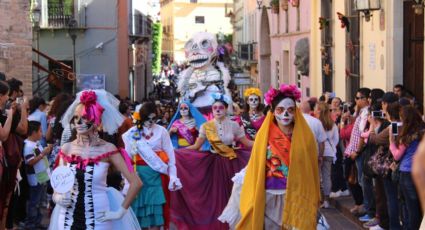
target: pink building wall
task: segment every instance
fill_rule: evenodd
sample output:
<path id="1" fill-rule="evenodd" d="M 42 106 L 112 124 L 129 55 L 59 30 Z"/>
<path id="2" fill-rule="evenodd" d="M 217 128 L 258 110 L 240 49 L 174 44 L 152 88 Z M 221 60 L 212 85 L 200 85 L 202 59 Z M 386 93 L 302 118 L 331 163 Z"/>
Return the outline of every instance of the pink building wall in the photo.
<path id="1" fill-rule="evenodd" d="M 271 51 L 271 77 L 271 82 L 273 86 L 277 86 L 278 83 L 288 83 L 293 84 L 297 83 L 297 73 L 296 66 L 293 64 L 295 59 L 295 54 L 294 54 L 296 42 L 300 39 L 308 37 L 310 41 L 310 30 L 311 26 L 310 13 L 311 12 L 310 1 L 300 0 L 299 9 L 299 17 L 300 27 L 297 31 L 298 9 L 294 7 L 289 3 L 288 11 L 284 11 L 280 6 L 279 14 L 275 14 L 271 13 L 271 10 L 268 10 L 268 14 L 270 29 Z M 303 93 L 303 98 L 307 97 L 307 90 L 306 89 L 310 87 L 310 80 L 308 76 L 301 76 L 301 86 Z M 286 22 L 286 14 L 288 14 L 288 25 Z M 277 70 L 277 62 L 279 62 L 279 66 Z M 260 76 L 260 78 L 266 77 L 268 76 Z M 261 33 L 261 27 L 258 31 Z M 313 97 L 317 95 L 309 95 Z M 279 79 L 276 78 L 279 74 Z M 285 51 L 287 52 L 285 56 Z"/>

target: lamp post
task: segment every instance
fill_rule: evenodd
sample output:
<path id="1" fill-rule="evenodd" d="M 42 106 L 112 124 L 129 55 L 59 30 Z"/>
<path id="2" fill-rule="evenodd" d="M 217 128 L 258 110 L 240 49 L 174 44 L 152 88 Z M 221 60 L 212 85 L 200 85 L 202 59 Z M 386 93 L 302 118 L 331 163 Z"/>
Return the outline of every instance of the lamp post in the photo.
<path id="1" fill-rule="evenodd" d="M 71 19 L 68 24 L 68 34 L 72 40 L 73 52 L 73 72 L 75 76 L 76 74 L 76 59 L 75 44 L 77 36 L 77 31 L 76 29 L 78 25 L 77 21 L 75 19 Z M 76 91 L 76 77 L 73 81 L 72 94 L 75 95 Z"/>
<path id="2" fill-rule="evenodd" d="M 371 11 L 378 10 L 382 9 L 381 8 L 380 4 L 380 0 L 356 0 L 355 3 L 355 9 L 360 12 L 364 12 L 363 13 L 367 22 L 370 21 L 371 15 L 372 17 Z"/>

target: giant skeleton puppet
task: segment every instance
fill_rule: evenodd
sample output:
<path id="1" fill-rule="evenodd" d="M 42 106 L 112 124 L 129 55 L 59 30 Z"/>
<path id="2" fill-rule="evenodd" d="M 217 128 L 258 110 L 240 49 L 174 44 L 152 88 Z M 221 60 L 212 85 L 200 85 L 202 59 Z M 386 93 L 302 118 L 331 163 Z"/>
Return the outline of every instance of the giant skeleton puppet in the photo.
<path id="1" fill-rule="evenodd" d="M 231 98 L 230 92 L 227 88 L 230 80 L 230 75 L 228 70 L 223 63 L 217 61 L 218 54 L 217 50 L 218 44 L 215 35 L 205 32 L 197 32 L 185 45 L 185 56 L 190 65 L 190 67 L 182 72 L 179 77 L 178 86 L 178 90 L 181 94 L 182 100 L 188 100 L 204 114 L 209 112 L 212 104 L 211 97 L 212 93 L 219 93 L 227 95 Z M 228 110 L 232 110 L 230 106 Z"/>

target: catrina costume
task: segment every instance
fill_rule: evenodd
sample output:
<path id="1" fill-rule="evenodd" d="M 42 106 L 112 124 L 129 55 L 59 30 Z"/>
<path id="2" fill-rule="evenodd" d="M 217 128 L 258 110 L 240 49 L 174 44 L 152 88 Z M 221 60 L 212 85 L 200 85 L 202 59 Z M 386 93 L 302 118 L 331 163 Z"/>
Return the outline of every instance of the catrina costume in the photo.
<path id="1" fill-rule="evenodd" d="M 262 113 L 260 114 L 250 114 L 249 111 L 246 111 L 241 114 L 239 118 L 239 122 L 244 128 L 247 138 L 251 140 L 254 140 L 258 130 L 259 130 L 261 126 L 264 121 L 265 117 Z M 260 101 L 262 93 L 261 92 L 258 88 L 249 88 L 245 90 L 244 95 L 246 101 L 249 100 L 249 96 L 254 96 L 258 97 L 258 106 L 260 106 Z"/>
<path id="2" fill-rule="evenodd" d="M 204 116 L 188 101 L 184 101 L 179 104 L 177 111 L 171 120 L 170 124 L 167 129 L 168 130 L 174 127 L 179 131 L 170 135 L 173 146 L 176 149 L 186 147 L 194 144 L 198 136 L 200 127 L 206 120 Z M 187 105 L 189 109 L 190 119 L 182 120 L 182 117 L 180 113 L 180 108 L 182 104 Z M 208 150 L 211 148 L 207 140 L 202 147 L 203 150 Z"/>
<path id="3" fill-rule="evenodd" d="M 250 155 L 250 150 L 242 149 L 232 149 L 232 143 L 245 136 L 243 129 L 235 122 L 226 117 L 225 119 L 221 121 L 214 119 L 207 122 L 202 125 L 199 132 L 199 136 L 208 140 L 211 145 L 210 151 L 203 151 L 184 149 L 176 149 L 176 164 L 179 175 L 184 185 L 182 189 L 171 194 L 171 219 L 178 229 L 204 230 L 211 229 L 229 229 L 228 225 L 218 221 L 218 217 L 223 210 L 230 196 L 232 187 L 232 183 L 231 179 L 235 173 L 239 171 L 246 166 Z"/>
<path id="4" fill-rule="evenodd" d="M 164 230 L 169 228 L 169 203 L 170 190 L 180 189 L 182 185 L 177 175 L 175 163 L 174 149 L 167 130 L 161 126 L 154 124 L 150 130 L 142 126 L 140 123 L 130 129 L 122 136 L 126 150 L 130 155 L 135 163 L 135 167 L 136 171 L 143 182 L 143 186 L 138 195 L 131 206 L 139 221 L 141 227 L 145 228 L 157 226 L 164 226 Z M 141 119 L 137 112 L 133 116 L 136 120 Z M 172 184 L 176 184 L 174 189 Z"/>
<path id="5" fill-rule="evenodd" d="M 318 224 L 318 210 L 320 199 L 320 185 L 318 169 L 317 149 L 314 137 L 309 127 L 298 108 L 296 108 L 294 115 L 294 126 L 292 135 L 286 135 L 280 129 L 272 112 L 268 112 L 265 120 L 257 135 L 252 151 L 252 155 L 246 168 L 235 175 L 233 179 L 235 183 L 230 200 L 223 213 L 219 218 L 222 222 L 229 223 L 232 229 L 248 230 L 267 229 L 298 229 L 302 230 L 319 229 L 327 229 L 327 223 L 321 216 Z"/>
<path id="6" fill-rule="evenodd" d="M 132 172 L 131 160 L 124 150 L 117 150 L 100 154 L 92 153 L 88 149 L 88 152 L 83 154 L 66 154 L 61 151 L 58 154 L 56 165 L 66 163 L 66 165 L 75 176 L 75 181 L 72 188 L 67 194 L 69 194 L 71 202 L 69 206 L 56 205 L 52 213 L 50 220 L 49 230 L 69 230 L 73 229 L 108 230 L 119 229 L 140 230 L 140 225 L 130 207 L 122 218 L 103 222 L 98 220 L 99 212 L 107 210 L 114 211 L 120 209 L 124 199 L 120 192 L 111 187 L 107 187 L 106 181 L 110 164 L 111 163 L 104 161 L 114 154 L 120 154 L 123 158 L 130 172 Z M 103 126 L 103 130 L 111 135 L 115 133 L 124 119 L 117 109 L 119 102 L 114 96 L 103 90 L 96 90 L 92 91 L 83 91 L 77 94 L 77 98 L 71 105 L 61 119 L 62 125 L 70 124 L 74 116 L 75 110 L 79 104 L 83 104 L 85 116 L 100 126 L 101 120 L 108 121 Z M 81 155 L 88 156 L 83 158 Z"/>

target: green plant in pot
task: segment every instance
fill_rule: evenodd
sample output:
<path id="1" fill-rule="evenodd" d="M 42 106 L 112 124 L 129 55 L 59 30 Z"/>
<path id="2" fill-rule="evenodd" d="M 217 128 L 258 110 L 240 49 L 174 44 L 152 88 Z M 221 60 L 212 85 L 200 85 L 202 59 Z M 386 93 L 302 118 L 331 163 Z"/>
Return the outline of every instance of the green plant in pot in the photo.
<path id="1" fill-rule="evenodd" d="M 270 3 L 271 8 L 272 12 L 272 13 L 277 14 L 279 13 L 279 0 L 271 0 Z"/>

